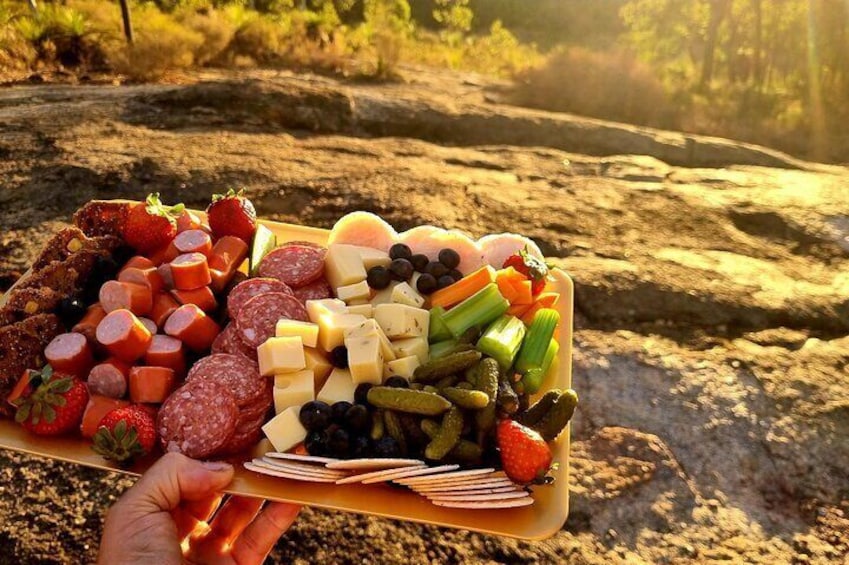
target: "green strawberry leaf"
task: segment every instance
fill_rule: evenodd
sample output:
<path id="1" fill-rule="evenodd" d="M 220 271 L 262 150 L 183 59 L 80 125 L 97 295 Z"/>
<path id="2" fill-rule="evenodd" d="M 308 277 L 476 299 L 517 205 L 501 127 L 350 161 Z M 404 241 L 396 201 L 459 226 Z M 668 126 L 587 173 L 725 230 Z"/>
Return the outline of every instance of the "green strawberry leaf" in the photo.
<path id="1" fill-rule="evenodd" d="M 31 404 L 25 403 L 20 406 L 16 413 L 15 417 L 15 421 L 20 424 L 27 420 L 30 415 L 31 411 Z"/>
<path id="2" fill-rule="evenodd" d="M 44 420 L 48 423 L 53 423 L 55 420 L 57 415 L 55 410 L 49 405 L 45 405 L 43 410 L 43 414 Z"/>

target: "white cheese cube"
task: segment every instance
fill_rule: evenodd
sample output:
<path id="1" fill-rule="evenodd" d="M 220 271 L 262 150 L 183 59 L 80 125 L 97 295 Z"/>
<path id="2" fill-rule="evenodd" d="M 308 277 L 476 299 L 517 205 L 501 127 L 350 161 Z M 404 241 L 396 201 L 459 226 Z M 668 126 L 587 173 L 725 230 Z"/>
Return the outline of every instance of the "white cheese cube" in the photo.
<path id="1" fill-rule="evenodd" d="M 391 296 L 392 302 L 411 306 L 419 309 L 424 303 L 425 299 L 406 282 L 402 282 L 394 287 Z"/>
<path id="2" fill-rule="evenodd" d="M 368 270 L 375 266 L 389 267 L 391 260 L 387 252 L 368 247 L 356 246 L 350 246 L 356 248 L 359 253 L 365 269 Z"/>
<path id="3" fill-rule="evenodd" d="M 319 330 L 319 326 L 315 323 L 286 319 L 279 319 L 276 325 L 275 332 L 276 337 L 287 337 L 300 336 L 304 346 L 309 347 L 316 347 Z"/>
<path id="4" fill-rule="evenodd" d="M 367 319 L 363 322 L 345 331 L 345 338 L 376 335 L 380 340 L 381 348 L 381 352 L 385 360 L 392 360 L 396 357 L 391 347 L 390 341 L 386 336 L 383 331 L 374 319 Z"/>
<path id="5" fill-rule="evenodd" d="M 366 383 L 380 384 L 382 380 L 384 358 L 381 351 L 380 338 L 376 334 L 367 336 L 356 336 L 344 338 L 348 354 L 348 368 L 354 384 Z"/>
<path id="6" fill-rule="evenodd" d="M 387 288 L 376 292 L 372 297 L 370 301 L 372 305 L 376 306 L 380 304 L 387 304 L 392 303 L 392 292 L 395 286 L 399 284 L 397 281 L 392 281 Z"/>
<path id="7" fill-rule="evenodd" d="M 344 314 L 334 313 L 323 315 L 319 320 L 319 333 L 318 342 L 320 347 L 325 351 L 329 352 L 336 347 L 344 343 L 344 331 L 365 321 L 365 317 L 355 314 Z"/>
<path id="8" fill-rule="evenodd" d="M 347 312 L 351 314 L 358 314 L 363 316 L 367 318 L 373 318 L 373 305 L 369 302 L 365 302 L 364 304 L 352 305 L 348 306 Z"/>
<path id="9" fill-rule="evenodd" d="M 356 301 L 367 301 L 370 296 L 370 288 L 365 280 L 357 283 L 336 288 L 336 294 L 339 299 L 349 303 Z"/>
<path id="10" fill-rule="evenodd" d="M 414 337 L 391 342 L 391 346 L 397 358 L 402 358 L 415 355 L 421 363 L 425 363 L 428 359 L 428 353 L 429 349 L 427 337 Z"/>
<path id="11" fill-rule="evenodd" d="M 374 307 L 374 319 L 380 326 L 389 339 L 394 339 L 411 337 L 428 336 L 430 316 L 428 311 L 403 304 L 381 304 Z"/>
<path id="12" fill-rule="evenodd" d="M 315 395 L 314 390 L 314 376 L 312 370 L 302 370 L 297 372 L 284 374 L 275 375 L 273 393 L 275 413 L 278 414 L 290 407 L 299 407 L 308 402 L 314 400 Z"/>
<path id="13" fill-rule="evenodd" d="M 325 258 L 325 276 L 333 289 L 357 283 L 366 280 L 366 270 L 360 253 L 357 247 L 349 245 L 339 244 L 332 244 L 328 248 Z"/>
<path id="14" fill-rule="evenodd" d="M 257 348 L 259 371 L 264 376 L 269 376 L 280 373 L 298 371 L 305 368 L 305 358 L 303 344 L 300 337 L 271 337 Z"/>
<path id="15" fill-rule="evenodd" d="M 384 380 L 392 376 L 401 376 L 409 380 L 412 379 L 415 369 L 422 364 L 416 354 L 386 362 L 384 366 Z"/>
<path id="16" fill-rule="evenodd" d="M 320 390 L 324 384 L 333 367 L 324 353 L 312 348 L 304 348 L 305 358 L 305 367 L 313 372 L 314 378 L 314 390 Z"/>
<path id="17" fill-rule="evenodd" d="M 304 440 L 307 434 L 307 430 L 300 423 L 299 418 L 300 406 L 294 406 L 285 410 L 273 418 L 262 427 L 263 432 L 278 452 L 285 452 Z"/>
<path id="18" fill-rule="evenodd" d="M 344 369 L 334 368 L 330 374 L 326 382 L 317 395 L 315 399 L 331 404 L 340 401 L 346 401 L 353 402 L 356 385 L 353 382 L 350 371 Z"/>
<path id="19" fill-rule="evenodd" d="M 325 314 L 338 313 L 347 313 L 347 309 L 345 304 L 342 300 L 334 299 L 322 299 L 318 300 L 307 300 L 305 306 L 310 320 L 314 323 L 318 323 L 319 319 Z"/>

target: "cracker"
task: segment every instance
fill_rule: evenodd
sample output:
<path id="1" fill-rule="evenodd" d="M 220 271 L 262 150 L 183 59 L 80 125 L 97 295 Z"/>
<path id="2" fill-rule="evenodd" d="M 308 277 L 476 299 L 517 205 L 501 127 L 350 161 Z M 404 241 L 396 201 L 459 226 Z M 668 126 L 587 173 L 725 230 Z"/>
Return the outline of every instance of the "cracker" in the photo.
<path id="1" fill-rule="evenodd" d="M 307 475 L 279 470 L 274 470 L 270 468 L 257 465 L 247 461 L 243 466 L 247 469 L 254 472 L 271 476 L 308 482 L 329 483 L 334 483 L 335 479 L 323 477 L 319 477 L 314 475 Z"/>
<path id="2" fill-rule="evenodd" d="M 490 488 L 515 485 L 508 479 L 495 478 L 497 479 L 487 479 L 472 483 L 465 483 L 453 485 L 430 487 L 421 487 L 414 489 L 418 492 L 445 491 L 451 491 L 474 490 L 486 487 Z"/>
<path id="3" fill-rule="evenodd" d="M 282 452 L 269 452 L 264 455 L 275 459 L 280 459 L 319 464 L 323 466 L 329 463 L 341 461 L 340 459 L 298 454 Z"/>
<path id="4" fill-rule="evenodd" d="M 254 459 L 252 463 L 262 466 L 269 466 L 276 469 L 287 470 L 293 472 L 299 472 L 303 474 L 313 474 L 317 476 L 321 476 L 338 479 L 349 475 L 348 472 L 330 470 L 323 467 L 291 461 L 279 460 L 268 458 Z"/>
<path id="5" fill-rule="evenodd" d="M 487 509 L 510 508 L 528 506 L 534 504 L 534 499 L 530 497 L 508 500 L 482 501 L 473 502 L 463 501 L 432 501 L 434 505 L 445 507 L 463 509 Z"/>
<path id="6" fill-rule="evenodd" d="M 445 495 L 433 496 L 426 497 L 432 501 L 443 501 L 466 502 L 501 500 L 508 500 L 524 498 L 530 496 L 526 491 L 510 491 L 510 492 L 475 494 Z"/>
<path id="7" fill-rule="evenodd" d="M 426 483 L 439 481 L 460 480 L 470 477 L 489 474 L 495 472 L 495 468 L 484 468 L 482 469 L 475 469 L 442 473 L 437 475 L 409 478 L 397 481 L 395 481 L 405 485 Z"/>
<path id="8" fill-rule="evenodd" d="M 374 469 L 372 470 L 399 468 L 425 465 L 425 461 L 415 459 L 387 458 L 359 458 L 361 459 L 340 460 L 327 463 L 326 466 L 329 469 L 362 470 Z"/>

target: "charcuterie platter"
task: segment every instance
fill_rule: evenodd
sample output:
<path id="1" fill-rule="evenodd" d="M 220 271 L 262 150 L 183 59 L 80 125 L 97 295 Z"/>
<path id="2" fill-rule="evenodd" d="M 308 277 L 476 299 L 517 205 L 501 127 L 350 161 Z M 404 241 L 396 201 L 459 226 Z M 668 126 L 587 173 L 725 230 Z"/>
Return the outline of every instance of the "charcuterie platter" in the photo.
<path id="1" fill-rule="evenodd" d="M 331 231 L 254 219 L 248 200 L 233 193 L 215 200 L 205 213 L 164 206 L 153 195 L 147 202 L 93 201 L 76 213 L 75 225 L 55 235 L 29 271 L 0 301 L 0 447 L 103 469 L 140 474 L 167 450 L 202 459 L 228 459 L 237 467 L 232 493 L 528 539 L 548 538 L 562 526 L 568 513 L 569 420 L 578 401 L 571 386 L 572 281 L 563 271 L 548 268 L 534 242 L 510 233 L 473 240 L 458 232 L 423 225 L 399 234 L 376 215 L 358 212 L 344 216 Z M 140 210 L 165 221 L 133 231 Z"/>

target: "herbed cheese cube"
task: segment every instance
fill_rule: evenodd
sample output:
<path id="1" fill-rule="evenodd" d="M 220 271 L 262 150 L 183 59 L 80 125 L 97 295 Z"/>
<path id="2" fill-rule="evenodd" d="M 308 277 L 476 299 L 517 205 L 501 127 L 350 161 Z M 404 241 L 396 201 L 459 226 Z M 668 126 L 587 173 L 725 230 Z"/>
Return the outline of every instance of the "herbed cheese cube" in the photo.
<path id="1" fill-rule="evenodd" d="M 278 452 L 285 452 L 304 440 L 307 434 L 307 430 L 300 423 L 299 418 L 300 406 L 292 406 L 274 417 L 262 427 L 263 432 Z"/>
<path id="2" fill-rule="evenodd" d="M 381 328 L 374 319 L 367 319 L 363 322 L 346 330 L 345 335 L 346 338 L 351 337 L 368 336 L 375 335 L 380 339 L 381 347 L 381 352 L 384 356 L 384 360 L 391 360 L 395 359 L 395 355 L 393 351 L 389 340 Z"/>
<path id="3" fill-rule="evenodd" d="M 336 294 L 339 299 L 349 303 L 356 301 L 368 301 L 370 294 L 370 288 L 365 280 L 357 283 L 336 288 Z"/>
<path id="4" fill-rule="evenodd" d="M 364 304 L 352 305 L 348 305 L 347 312 L 351 314 L 358 314 L 363 316 L 367 318 L 373 318 L 373 305 L 369 302 L 365 302 Z"/>
<path id="5" fill-rule="evenodd" d="M 326 314 L 338 313 L 342 314 L 347 312 L 347 308 L 345 304 L 342 300 L 334 299 L 320 299 L 318 300 L 307 300 L 305 304 L 306 309 L 311 322 L 318 323 L 321 317 Z"/>
<path id="6" fill-rule="evenodd" d="M 350 371 L 338 368 L 334 368 L 324 385 L 317 395 L 315 399 L 331 404 L 340 401 L 346 401 L 353 402 L 356 385 L 353 382 Z"/>
<path id="7" fill-rule="evenodd" d="M 362 259 L 361 254 L 356 246 L 340 244 L 332 244 L 328 248 L 325 258 L 325 276 L 333 289 L 357 283 L 366 280 L 366 270 Z"/>
<path id="8" fill-rule="evenodd" d="M 264 376 L 270 376 L 275 374 L 298 371 L 305 368 L 305 359 L 303 343 L 299 336 L 290 337 L 271 337 L 257 348 L 259 371 Z"/>
<path id="9" fill-rule="evenodd" d="M 391 342 L 391 346 L 397 358 L 402 358 L 415 355 L 422 364 L 427 362 L 429 349 L 428 342 L 426 337 L 414 337 Z"/>
<path id="10" fill-rule="evenodd" d="M 367 336 L 354 336 L 345 338 L 345 344 L 348 355 L 348 367 L 352 380 L 355 385 L 362 383 L 380 384 L 382 380 L 384 357 L 381 351 L 381 344 L 378 336 L 374 334 Z"/>
<path id="11" fill-rule="evenodd" d="M 412 355 L 394 360 L 385 363 L 384 368 L 384 380 L 392 376 L 401 376 L 409 380 L 412 379 L 415 369 L 422 364 L 416 355 Z"/>
<path id="12" fill-rule="evenodd" d="M 306 368 L 312 371 L 314 375 L 314 386 L 315 390 L 320 390 L 324 384 L 333 367 L 324 353 L 312 348 L 304 348 L 305 358 L 305 364 Z"/>
<path id="13" fill-rule="evenodd" d="M 374 319 L 380 326 L 389 339 L 393 339 L 424 336 L 428 336 L 430 316 L 428 311 L 403 304 L 380 304 L 374 308 Z"/>
<path id="14" fill-rule="evenodd" d="M 396 285 L 401 284 L 396 281 L 392 281 L 387 288 L 376 292 L 372 297 L 370 301 L 372 305 L 376 306 L 380 304 L 388 304 L 392 303 L 392 291 Z"/>
<path id="15" fill-rule="evenodd" d="M 314 378 L 313 371 L 307 369 L 292 373 L 275 375 L 273 393 L 275 413 L 279 414 L 289 407 L 295 406 L 299 407 L 308 402 L 314 400 L 315 395 L 314 388 Z"/>
<path id="16" fill-rule="evenodd" d="M 276 323 L 275 333 L 276 337 L 286 337 L 297 336 L 301 337 L 304 346 L 309 347 L 316 347 L 319 331 L 319 327 L 316 323 L 299 321 L 299 320 L 281 319 Z"/>
<path id="17" fill-rule="evenodd" d="M 325 351 L 329 352 L 336 347 L 344 343 L 344 331 L 363 322 L 367 319 L 361 315 L 344 313 L 346 314 L 333 313 L 324 315 L 318 320 L 319 328 L 318 345 Z"/>
<path id="18" fill-rule="evenodd" d="M 425 301 L 424 297 L 423 297 L 406 282 L 402 282 L 394 287 L 391 295 L 391 299 L 393 303 L 405 304 L 417 308 L 421 308 Z"/>

